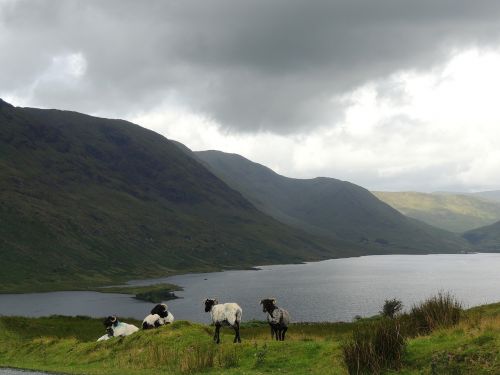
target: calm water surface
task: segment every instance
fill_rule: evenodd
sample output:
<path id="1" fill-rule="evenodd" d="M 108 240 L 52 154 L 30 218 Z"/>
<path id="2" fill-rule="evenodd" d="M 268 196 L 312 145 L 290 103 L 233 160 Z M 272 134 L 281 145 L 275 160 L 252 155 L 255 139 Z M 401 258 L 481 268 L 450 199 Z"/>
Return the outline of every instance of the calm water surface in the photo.
<path id="1" fill-rule="evenodd" d="M 412 304 L 440 291 L 450 291 L 468 306 L 500 301 L 500 254 L 457 254 L 453 255 L 392 255 L 339 259 L 296 265 L 263 266 L 259 271 L 247 270 L 200 274 L 191 274 L 155 279 L 129 281 L 133 285 L 144 285 L 165 282 L 173 283 L 184 287 L 184 292 L 176 292 L 182 299 L 168 301 L 169 308 L 177 318 L 203 322 L 209 321 L 209 316 L 203 312 L 203 300 L 208 297 L 216 297 L 222 302 L 236 301 L 242 306 L 244 320 L 266 318 L 259 307 L 259 299 L 270 296 L 277 297 L 279 305 L 286 307 L 290 312 L 294 321 L 350 321 L 355 315 L 370 316 L 376 314 L 380 309 L 384 299 L 399 297 L 408 308 Z M 142 319 L 154 304 L 138 301 L 126 295 L 89 292 L 56 292 L 46 293 L 10 295 L 0 295 L 0 315 L 44 316 L 52 314 L 102 316 L 113 314 Z"/>

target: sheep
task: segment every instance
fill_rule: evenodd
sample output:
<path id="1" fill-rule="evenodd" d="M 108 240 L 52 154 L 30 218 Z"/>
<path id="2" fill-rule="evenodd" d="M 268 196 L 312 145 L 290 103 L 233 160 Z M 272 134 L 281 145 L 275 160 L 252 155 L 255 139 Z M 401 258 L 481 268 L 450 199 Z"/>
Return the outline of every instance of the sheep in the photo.
<path id="1" fill-rule="evenodd" d="M 108 340 L 113 337 L 122 337 L 130 335 L 138 331 L 139 330 L 136 326 L 119 321 L 116 316 L 108 316 L 103 323 L 107 331 L 106 335 L 100 337 L 97 341 L 101 341 Z"/>
<path id="2" fill-rule="evenodd" d="M 106 334 L 100 337 L 97 341 L 100 342 L 98 341 L 103 341 L 108 340 L 114 336 L 110 336 L 107 332 Z"/>
<path id="3" fill-rule="evenodd" d="M 205 305 L 205 312 L 210 312 L 212 321 L 215 326 L 214 340 L 218 345 L 220 342 L 220 329 L 222 325 L 231 326 L 235 331 L 235 335 L 233 343 L 241 343 L 240 332 L 240 324 L 242 317 L 242 308 L 236 303 L 227 303 L 221 304 L 215 299 L 206 299 L 204 303 Z"/>
<path id="4" fill-rule="evenodd" d="M 173 323 L 174 317 L 172 313 L 168 311 L 168 306 L 165 304 L 157 304 L 151 311 L 149 315 L 144 318 L 142 325 L 142 329 L 147 329 L 156 328 L 168 324 Z"/>
<path id="5" fill-rule="evenodd" d="M 263 299 L 259 302 L 263 307 L 263 312 L 267 312 L 267 319 L 271 329 L 271 337 L 277 339 L 275 340 L 284 341 L 286 332 L 288 328 L 290 321 L 290 316 L 287 310 L 281 308 L 276 305 L 276 299 L 272 298 L 266 298 L 268 299 Z"/>

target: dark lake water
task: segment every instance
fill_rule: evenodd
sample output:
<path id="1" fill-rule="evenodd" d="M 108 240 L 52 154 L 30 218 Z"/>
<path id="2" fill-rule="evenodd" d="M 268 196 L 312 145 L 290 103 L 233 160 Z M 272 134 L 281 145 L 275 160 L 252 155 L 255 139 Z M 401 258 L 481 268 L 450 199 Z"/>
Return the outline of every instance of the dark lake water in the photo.
<path id="1" fill-rule="evenodd" d="M 183 299 L 168 301 L 169 308 L 177 319 L 185 319 L 202 322 L 209 322 L 209 315 L 203 312 L 203 300 L 208 297 L 217 297 L 220 302 L 237 302 L 243 307 L 243 320 L 265 319 L 258 302 L 265 297 L 276 297 L 279 305 L 288 309 L 294 321 L 351 321 L 355 315 L 368 316 L 376 314 L 380 309 L 384 299 L 399 297 L 407 307 L 440 291 L 449 291 L 458 297 L 467 306 L 471 306 L 500 301 L 500 254 L 455 254 L 451 255 L 401 255 L 371 256 L 330 260 L 305 264 L 266 266 L 257 271 L 249 270 L 199 274 L 190 274 L 164 278 L 132 281 L 128 284 L 143 285 L 164 282 L 174 283 L 184 287 L 185 291 L 176 293 Z M 126 295 L 91 292 L 55 292 L 30 294 L 0 295 L 0 315 L 44 316 L 52 314 L 102 316 L 113 314 L 123 317 L 134 317 L 142 320 L 154 304 L 138 301 Z"/>

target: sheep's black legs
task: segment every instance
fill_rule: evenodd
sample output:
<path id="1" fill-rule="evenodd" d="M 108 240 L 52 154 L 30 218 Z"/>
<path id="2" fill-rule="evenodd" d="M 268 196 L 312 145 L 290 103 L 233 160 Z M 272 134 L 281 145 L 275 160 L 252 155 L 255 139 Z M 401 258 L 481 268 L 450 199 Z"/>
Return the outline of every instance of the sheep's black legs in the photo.
<path id="1" fill-rule="evenodd" d="M 220 327 L 222 327 L 218 324 L 216 324 L 215 329 L 214 337 L 214 341 L 218 344 L 220 343 Z"/>
<path id="2" fill-rule="evenodd" d="M 287 327 L 284 327 L 282 330 L 281 337 L 281 341 L 284 341 L 285 340 L 285 336 L 287 329 Z"/>
<path id="3" fill-rule="evenodd" d="M 279 339 L 279 328 L 276 324 L 272 324 L 270 325 L 271 329 L 271 335 L 272 339 L 280 340 Z"/>
<path id="4" fill-rule="evenodd" d="M 240 343 L 241 343 L 240 332 L 239 326 L 239 322 L 235 322 L 234 328 L 235 332 L 235 337 L 233 341 L 233 343 L 239 342 Z"/>

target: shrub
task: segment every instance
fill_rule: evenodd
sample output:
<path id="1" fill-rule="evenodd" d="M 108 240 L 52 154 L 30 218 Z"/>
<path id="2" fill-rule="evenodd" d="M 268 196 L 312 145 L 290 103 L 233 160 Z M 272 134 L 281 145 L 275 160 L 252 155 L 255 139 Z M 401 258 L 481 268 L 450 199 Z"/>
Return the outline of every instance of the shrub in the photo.
<path id="1" fill-rule="evenodd" d="M 343 345 L 343 352 L 345 363 L 350 374 L 380 374 L 383 369 L 399 369 L 401 366 L 401 360 L 406 344 L 405 339 L 401 333 L 400 322 L 396 319 L 385 319 L 378 321 L 361 325 L 355 329 L 351 340 Z"/>
<path id="2" fill-rule="evenodd" d="M 385 300 L 381 313 L 384 317 L 393 318 L 403 309 L 403 305 L 401 301 L 395 298 L 389 300 Z"/>
<path id="3" fill-rule="evenodd" d="M 411 326 L 410 330 L 415 334 L 428 334 L 436 329 L 450 327 L 458 324 L 460 320 L 463 310 L 462 305 L 455 297 L 448 293 L 440 293 L 437 295 L 432 297 L 419 304 L 413 306 L 409 314 L 409 323 Z"/>
<path id="4" fill-rule="evenodd" d="M 354 322 L 362 320 L 362 316 L 360 315 L 355 315 L 353 319 L 353 323 Z"/>

